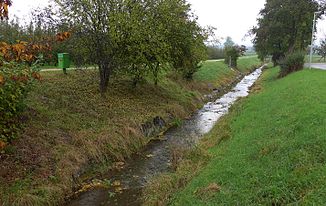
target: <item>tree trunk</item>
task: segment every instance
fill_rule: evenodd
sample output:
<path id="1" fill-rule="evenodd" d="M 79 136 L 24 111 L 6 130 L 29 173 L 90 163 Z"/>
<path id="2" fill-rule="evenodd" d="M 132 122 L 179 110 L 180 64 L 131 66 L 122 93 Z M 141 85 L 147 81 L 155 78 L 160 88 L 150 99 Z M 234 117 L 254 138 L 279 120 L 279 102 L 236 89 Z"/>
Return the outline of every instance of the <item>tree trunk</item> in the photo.
<path id="1" fill-rule="evenodd" d="M 154 67 L 153 73 L 154 75 L 154 83 L 157 87 L 158 84 L 158 81 L 159 67 L 160 64 L 158 62 Z"/>
<path id="2" fill-rule="evenodd" d="M 100 91 L 103 96 L 107 90 L 108 85 L 111 72 L 111 69 L 109 65 L 104 63 L 97 65 L 99 66 L 100 80 Z"/>

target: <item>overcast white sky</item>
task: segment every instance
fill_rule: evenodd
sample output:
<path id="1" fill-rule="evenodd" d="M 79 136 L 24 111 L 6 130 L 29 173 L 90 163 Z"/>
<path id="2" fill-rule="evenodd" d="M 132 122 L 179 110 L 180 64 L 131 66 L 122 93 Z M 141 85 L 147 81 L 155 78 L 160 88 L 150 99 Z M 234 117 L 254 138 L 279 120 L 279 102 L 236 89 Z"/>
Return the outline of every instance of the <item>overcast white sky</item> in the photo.
<path id="1" fill-rule="evenodd" d="M 194 12 L 198 15 L 200 24 L 203 25 L 209 25 L 213 26 L 217 29 L 215 34 L 219 37 L 231 36 L 234 41 L 239 44 L 244 43 L 243 38 L 245 35 L 256 23 L 257 16 L 259 12 L 264 6 L 266 0 L 187 0 L 192 6 Z M 246 42 L 250 44 L 250 39 L 247 39 Z M 224 42 L 224 40 L 221 41 Z"/>
<path id="2" fill-rule="evenodd" d="M 243 41 L 243 38 L 250 28 L 257 24 L 256 23 L 257 16 L 259 12 L 264 6 L 266 0 L 188 0 L 188 1 L 199 18 L 199 23 L 203 26 L 211 25 L 217 28 L 216 35 L 221 38 L 225 38 L 227 36 L 231 36 L 235 43 L 249 45 L 250 43 L 250 37 Z M 23 0 L 13 0 L 13 5 L 10 9 L 11 15 L 17 15 L 21 20 L 25 20 L 29 18 L 29 13 L 32 8 L 38 7 L 42 7 L 48 4 L 48 0 L 35 0 L 31 1 Z M 318 26 L 318 37 L 325 36 L 326 32 L 326 21 L 322 21 Z"/>

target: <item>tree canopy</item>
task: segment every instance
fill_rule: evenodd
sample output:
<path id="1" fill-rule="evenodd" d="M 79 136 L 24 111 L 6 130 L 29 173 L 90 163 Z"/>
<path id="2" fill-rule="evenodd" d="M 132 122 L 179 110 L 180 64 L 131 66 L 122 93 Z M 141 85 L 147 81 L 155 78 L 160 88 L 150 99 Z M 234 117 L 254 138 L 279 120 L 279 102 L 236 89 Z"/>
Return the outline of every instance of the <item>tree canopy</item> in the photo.
<path id="1" fill-rule="evenodd" d="M 234 46 L 235 44 L 231 37 L 229 36 L 227 36 L 225 42 L 224 41 L 224 46 L 225 48 Z"/>
<path id="2" fill-rule="evenodd" d="M 310 41 L 312 34 L 311 30 L 313 23 L 314 12 L 321 11 L 317 16 L 318 20 L 324 12 L 325 1 L 309 0 L 266 0 L 265 8 L 260 11 L 260 16 L 258 19 L 258 25 L 251 30 L 255 37 L 253 41 L 256 51 L 261 59 L 268 55 L 272 55 L 274 64 L 288 53 L 292 53 L 296 50 L 303 50 L 307 48 L 310 43 Z"/>
<path id="3" fill-rule="evenodd" d="M 73 31 L 74 44 L 77 48 L 75 52 L 82 51 L 89 61 L 89 63 L 98 65 L 100 73 L 100 89 L 103 93 L 107 89 L 109 78 L 112 73 L 124 73 L 131 76 L 135 85 L 146 76 L 152 76 L 157 84 L 160 71 L 167 67 L 172 67 L 178 72 L 182 73 L 185 78 L 191 78 L 193 73 L 198 69 L 198 63 L 205 58 L 206 48 L 204 42 L 207 38 L 207 34 L 205 30 L 198 25 L 196 16 L 191 12 L 190 5 L 184 0 L 81 0 L 55 0 L 61 9 L 60 19 Z"/>

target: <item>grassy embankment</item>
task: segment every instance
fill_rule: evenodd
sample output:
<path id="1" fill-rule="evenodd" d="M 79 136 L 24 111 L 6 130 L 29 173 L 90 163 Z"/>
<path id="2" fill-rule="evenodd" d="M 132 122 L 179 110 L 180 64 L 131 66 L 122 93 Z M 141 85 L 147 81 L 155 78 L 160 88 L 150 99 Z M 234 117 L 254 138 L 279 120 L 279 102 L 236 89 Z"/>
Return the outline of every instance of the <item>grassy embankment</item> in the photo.
<path id="1" fill-rule="evenodd" d="M 131 80 L 114 78 L 104 99 L 98 92 L 98 75 L 96 70 L 76 71 L 70 71 L 67 76 L 59 72 L 42 72 L 43 80 L 34 87 L 28 98 L 28 110 L 22 119 L 25 123 L 25 128 L 18 139 L 10 146 L 6 147 L 6 153 L 0 153 L 0 205 L 50 205 L 60 203 L 67 194 L 71 192 L 73 188 L 79 186 L 78 182 L 89 169 L 89 165 L 96 166 L 93 172 L 107 171 L 114 161 L 121 161 L 136 152 L 148 142 L 150 138 L 145 138 L 140 129 L 140 125 L 158 116 L 162 117 L 169 123 L 173 123 L 173 118 L 180 119 L 187 117 L 203 103 L 202 94 L 211 92 L 214 88 L 227 84 L 233 80 L 238 73 L 230 70 L 221 62 L 210 62 L 205 64 L 195 76 L 195 81 L 187 82 L 170 75 L 164 76 L 157 87 L 149 80 L 135 88 L 131 88 Z M 260 63 L 256 58 L 240 60 L 239 67 L 241 71 L 245 71 L 253 65 Z"/>
<path id="2" fill-rule="evenodd" d="M 14 143 L 6 148 L 6 153 L 0 153 L 0 205 L 52 205 L 61 202 L 66 194 L 71 192 L 73 187 L 77 186 L 78 177 L 90 169 L 88 165 L 101 165 L 94 169 L 96 173 L 109 170 L 113 161 L 120 161 L 136 152 L 148 142 L 150 138 L 145 138 L 140 129 L 140 125 L 158 116 L 162 117 L 167 121 L 173 122 L 173 118 L 184 118 L 193 112 L 202 102 L 202 94 L 211 92 L 212 89 L 231 82 L 238 73 L 230 70 L 221 62 L 207 62 L 195 76 L 195 81 L 187 82 L 168 75 L 163 77 L 158 87 L 149 80 L 135 88 L 131 88 L 131 80 L 115 78 L 110 85 L 108 92 L 104 98 L 98 93 L 98 75 L 96 70 L 76 71 L 70 71 L 68 75 L 64 75 L 60 72 L 42 72 L 43 80 L 35 86 L 28 99 L 28 111 L 22 121 L 25 121 L 26 128 Z M 241 71 L 245 71 L 253 65 L 260 63 L 256 58 L 240 60 L 239 67 Z"/>
<path id="3" fill-rule="evenodd" d="M 326 201 L 326 139 L 326 94 L 324 90 L 326 86 L 326 72 L 317 70 L 305 70 L 290 75 L 282 79 L 276 79 L 278 69 L 274 68 L 265 71 L 262 80 L 254 87 L 255 93 L 236 104 L 231 111 L 205 138 L 201 144 L 200 149 L 209 148 L 208 153 L 190 157 L 175 174 L 167 177 L 180 183 L 186 178 L 190 183 L 170 200 L 171 205 L 285 205 L 289 204 L 298 205 L 323 205 Z M 165 190 L 156 188 L 161 195 L 147 196 L 148 204 L 153 203 L 155 198 L 160 198 L 161 203 L 168 202 L 169 197 Z M 187 184 L 175 185 L 168 181 L 163 181 L 175 190 L 180 189 Z M 191 174 L 183 169 L 188 168 L 197 168 L 198 174 Z M 217 141 L 222 143 L 216 145 Z"/>

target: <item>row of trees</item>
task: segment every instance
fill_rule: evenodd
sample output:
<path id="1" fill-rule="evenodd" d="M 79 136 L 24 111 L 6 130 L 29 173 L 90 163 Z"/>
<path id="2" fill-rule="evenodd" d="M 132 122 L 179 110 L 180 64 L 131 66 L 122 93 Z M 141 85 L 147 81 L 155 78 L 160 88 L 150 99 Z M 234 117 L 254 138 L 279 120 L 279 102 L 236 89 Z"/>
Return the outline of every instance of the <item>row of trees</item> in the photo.
<path id="1" fill-rule="evenodd" d="M 224 48 L 222 48 L 219 46 L 212 45 L 208 45 L 207 47 L 207 51 L 208 59 L 214 60 L 217 59 L 224 59 L 225 57 L 225 52 Z"/>
<path id="2" fill-rule="evenodd" d="M 223 47 L 221 47 L 214 45 L 208 45 L 207 48 L 208 59 L 224 59 L 224 62 L 230 66 L 230 67 L 235 68 L 237 67 L 237 61 L 240 56 L 244 56 L 247 50 L 246 46 L 242 45 L 240 46 L 234 43 L 234 42 L 231 37 L 228 36 L 225 41 L 223 45 Z"/>
<path id="3" fill-rule="evenodd" d="M 33 12 L 33 18 L 29 25 L 21 26 L 17 20 L 5 21 L 0 21 L 0 134 L 0 148 L 12 141 L 19 126 L 18 117 L 24 106 L 24 101 L 31 84 L 40 77 L 34 66 L 41 58 L 51 63 L 51 56 L 56 57 L 58 52 L 69 52 L 77 65 L 98 65 L 100 77 L 100 91 L 104 94 L 108 87 L 110 76 L 114 73 L 118 75 L 130 75 L 135 85 L 143 79 L 151 76 L 157 85 L 163 68 L 182 75 L 185 79 L 190 79 L 206 56 L 206 46 L 204 42 L 207 38 L 209 31 L 202 28 L 198 25 L 196 16 L 191 12 L 190 7 L 184 0 L 56 0 L 55 6 Z M 1 17 L 7 18 L 9 1 L 5 0 L 0 0 Z"/>
<path id="4" fill-rule="evenodd" d="M 51 45 L 51 50 L 48 55 L 42 55 L 49 64 L 57 62 L 56 54 L 60 52 L 69 52 L 76 66 L 91 65 L 97 65 L 100 73 L 100 90 L 103 94 L 108 87 L 109 78 L 113 73 L 117 74 L 130 75 L 135 85 L 144 78 L 151 76 L 157 85 L 162 70 L 169 69 L 181 74 L 187 79 L 191 79 L 193 74 L 197 71 L 200 62 L 206 58 L 207 54 L 205 42 L 211 30 L 200 27 L 197 22 L 197 17 L 191 12 L 190 5 L 184 0 L 82 0 L 56 0 L 54 5 L 33 12 L 33 19 L 30 24 L 22 27 L 17 20 L 13 21 L 0 23 L 0 40 L 9 43 L 14 43 L 17 39 L 29 42 L 38 41 L 55 35 L 59 32 L 63 33 L 68 31 L 73 35 L 63 44 L 57 43 Z"/>

